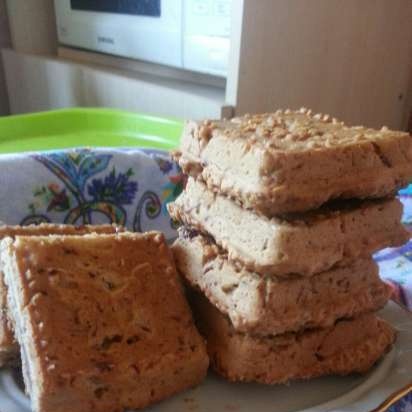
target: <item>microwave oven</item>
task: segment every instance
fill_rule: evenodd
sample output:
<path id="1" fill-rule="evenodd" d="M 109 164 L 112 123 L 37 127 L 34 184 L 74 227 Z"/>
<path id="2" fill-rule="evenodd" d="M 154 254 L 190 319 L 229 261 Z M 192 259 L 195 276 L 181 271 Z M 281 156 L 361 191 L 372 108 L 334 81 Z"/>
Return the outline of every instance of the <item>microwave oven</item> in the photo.
<path id="1" fill-rule="evenodd" d="M 54 0 L 56 14 L 58 37 L 60 44 L 172 66 L 179 68 L 226 77 L 230 45 L 231 15 L 232 0 Z"/>

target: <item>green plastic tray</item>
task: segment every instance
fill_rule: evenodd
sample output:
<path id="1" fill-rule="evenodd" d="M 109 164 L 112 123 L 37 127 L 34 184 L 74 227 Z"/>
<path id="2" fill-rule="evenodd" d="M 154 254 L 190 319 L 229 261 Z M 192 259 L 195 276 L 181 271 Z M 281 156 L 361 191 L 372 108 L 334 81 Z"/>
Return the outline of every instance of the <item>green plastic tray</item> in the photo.
<path id="1" fill-rule="evenodd" d="M 89 109 L 77 108 L 35 113 L 26 115 L 16 115 L 0 118 L 0 153 L 12 153 L 80 147 L 148 147 L 168 150 L 176 147 L 179 141 L 183 125 L 182 121 L 107 109 Z"/>

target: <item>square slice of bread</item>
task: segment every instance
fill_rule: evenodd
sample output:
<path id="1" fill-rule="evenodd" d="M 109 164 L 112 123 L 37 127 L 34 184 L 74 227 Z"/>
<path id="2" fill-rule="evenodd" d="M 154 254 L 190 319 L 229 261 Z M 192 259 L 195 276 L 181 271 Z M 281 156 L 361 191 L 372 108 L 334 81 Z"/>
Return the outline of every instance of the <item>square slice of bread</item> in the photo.
<path id="1" fill-rule="evenodd" d="M 326 115 L 314 115 L 307 109 L 297 111 L 288 110 L 256 115 L 247 115 L 229 120 L 188 122 L 183 133 L 180 150 L 174 154 L 184 172 L 204 181 L 214 191 L 228 195 L 247 208 L 254 209 L 268 216 L 284 213 L 304 211 L 314 209 L 332 198 L 380 198 L 394 193 L 412 179 L 412 138 L 408 133 L 392 131 L 386 128 L 376 130 L 363 127 L 350 127 Z"/>
<path id="2" fill-rule="evenodd" d="M 313 378 L 325 375 L 346 375 L 354 373 L 365 373 L 391 348 L 396 336 L 393 328 L 387 323 L 373 314 L 365 314 L 351 320 L 341 320 L 329 328 L 309 330 L 275 336 L 257 337 L 252 335 L 239 333 L 235 331 L 227 318 L 223 315 L 202 296 L 195 296 L 193 305 L 199 328 L 206 338 L 211 365 L 218 373 L 230 381 L 255 382 L 270 384 L 286 383 L 292 380 Z"/>
<path id="3" fill-rule="evenodd" d="M 302 275 L 310 275 L 326 270 L 346 258 L 353 259 L 362 256 L 368 256 L 381 248 L 399 246 L 407 242 L 409 235 L 401 223 L 403 206 L 398 199 L 392 199 L 369 201 L 341 201 L 318 210 L 284 218 L 269 218 L 244 209 L 226 197 L 212 192 L 203 184 L 189 177 L 185 191 L 174 202 L 168 205 L 170 215 L 176 220 L 212 236 L 219 245 L 226 250 L 231 261 L 238 261 L 248 269 L 260 273 L 282 275 L 290 273 L 298 273 Z"/>
<path id="4" fill-rule="evenodd" d="M 201 235 L 191 232 L 181 233 L 172 248 L 178 270 L 191 285 L 199 290 L 222 312 L 228 315 L 236 331 L 252 333 L 258 335 L 276 335 L 291 331 L 298 331 L 305 328 L 331 327 L 339 318 L 350 318 L 365 313 L 377 310 L 384 306 L 390 296 L 390 288 L 379 278 L 377 265 L 371 257 L 347 262 L 345 266 L 337 267 L 310 277 L 294 276 L 287 278 L 279 278 L 272 276 L 262 276 L 233 265 L 212 241 Z"/>
<path id="5" fill-rule="evenodd" d="M 157 231 L 144 234 L 126 233 L 110 235 L 27 237 L 5 238 L 1 245 L 1 253 L 8 292 L 8 301 L 17 339 L 21 348 L 26 389 L 31 399 L 32 409 L 36 412 L 67 412 L 71 411 L 94 412 L 110 412 L 142 408 L 197 384 L 204 378 L 209 365 L 204 342 L 196 329 L 175 268 L 171 253 L 162 234 Z"/>
<path id="6" fill-rule="evenodd" d="M 6 225 L 0 226 L 0 240 L 6 237 L 14 237 L 19 235 L 26 236 L 30 236 L 54 234 L 79 235 L 87 233 L 115 233 L 125 230 L 121 227 L 109 224 L 103 225 L 90 225 L 76 226 L 60 224 L 43 223 L 39 225 L 19 226 L 10 226 Z M 10 325 L 7 306 L 7 288 L 4 282 L 2 268 L 0 263 L 0 367 L 16 365 L 19 359 L 19 347 L 15 340 L 13 331 Z"/>

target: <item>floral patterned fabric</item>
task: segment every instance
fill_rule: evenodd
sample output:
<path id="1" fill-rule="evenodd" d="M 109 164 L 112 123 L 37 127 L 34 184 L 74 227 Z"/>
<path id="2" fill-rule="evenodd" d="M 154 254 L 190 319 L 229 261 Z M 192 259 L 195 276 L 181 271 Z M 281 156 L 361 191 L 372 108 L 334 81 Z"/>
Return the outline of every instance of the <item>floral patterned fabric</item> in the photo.
<path id="1" fill-rule="evenodd" d="M 408 309 L 412 311 L 412 239 L 407 244 L 399 248 L 389 248 L 381 251 L 374 255 L 379 267 L 381 276 L 393 289 L 393 298 Z M 407 229 L 412 233 L 412 184 L 409 187 L 399 192 L 399 197 L 404 206 L 403 222 Z"/>
<path id="2" fill-rule="evenodd" d="M 0 158 L 0 220 L 8 224 L 20 224 L 24 225 L 45 222 L 58 222 L 70 224 L 93 224 L 113 222 L 123 225 L 134 231 L 157 230 L 163 231 L 168 239 L 175 237 L 175 229 L 166 209 L 166 204 L 176 198 L 182 190 L 184 179 L 177 166 L 164 151 L 144 150 L 79 149 L 74 150 L 22 155 L 5 155 Z"/>

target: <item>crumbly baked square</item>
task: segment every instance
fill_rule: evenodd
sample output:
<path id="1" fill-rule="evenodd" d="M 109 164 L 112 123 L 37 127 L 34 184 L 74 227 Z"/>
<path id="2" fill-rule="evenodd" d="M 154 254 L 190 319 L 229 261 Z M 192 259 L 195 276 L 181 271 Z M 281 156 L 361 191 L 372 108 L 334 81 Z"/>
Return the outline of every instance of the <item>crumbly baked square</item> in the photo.
<path id="1" fill-rule="evenodd" d="M 375 130 L 359 126 L 351 128 L 327 115 L 313 114 L 310 110 L 302 109 L 298 111 L 287 110 L 255 115 L 246 115 L 227 120 L 188 122 L 183 133 L 180 150 L 174 154 L 184 172 L 204 181 L 211 190 L 228 195 L 246 208 L 254 209 L 268 216 L 285 213 L 305 211 L 316 208 L 330 199 L 339 198 L 379 198 L 395 193 L 397 189 L 407 184 L 412 179 L 412 137 L 407 133 L 393 131 L 386 128 Z"/>
<path id="2" fill-rule="evenodd" d="M 325 375 L 346 375 L 356 373 L 365 373 L 391 348 L 396 336 L 394 329 L 386 322 L 373 314 L 366 314 L 350 320 L 341 320 L 329 328 L 308 330 L 276 336 L 257 337 L 252 335 L 239 333 L 235 331 L 227 318 L 223 315 L 203 297 L 197 296 L 194 300 L 195 314 L 198 318 L 199 328 L 207 340 L 208 350 L 212 366 L 217 372 L 230 381 L 255 382 L 267 384 L 276 384 L 298 379 L 307 379 Z"/>
<path id="3" fill-rule="evenodd" d="M 371 201 L 340 201 L 317 210 L 284 218 L 278 217 L 269 218 L 244 209 L 226 197 L 212 192 L 203 184 L 189 178 L 185 189 L 174 203 L 168 203 L 169 214 L 176 220 L 212 236 L 219 245 L 228 252 L 228 256 L 231 261 L 239 262 L 248 269 L 259 273 L 281 275 L 296 273 L 309 276 L 328 269 L 345 259 L 353 259 L 371 254 L 386 247 L 400 246 L 408 241 L 409 235 L 401 223 L 403 206 L 397 198 Z"/>
<path id="4" fill-rule="evenodd" d="M 230 318 L 235 331 L 261 335 L 275 335 L 308 328 L 331 327 L 339 318 L 349 318 L 380 309 L 390 298 L 390 288 L 379 278 L 377 265 L 370 257 L 347 262 L 344 266 L 336 267 L 310 277 L 292 276 L 285 278 L 258 275 L 243 268 L 239 268 L 227 260 L 226 255 L 209 239 L 201 235 L 188 231 L 181 231 L 172 248 L 177 268 L 181 275 L 194 287 L 202 292 L 219 310 Z"/>
<path id="5" fill-rule="evenodd" d="M 197 384 L 204 378 L 208 365 L 204 342 L 194 326 L 191 314 L 175 269 L 171 253 L 162 234 L 157 231 L 144 234 L 128 233 L 106 235 L 25 237 L 7 238 L 1 243 L 1 254 L 8 291 L 9 309 L 21 349 L 26 389 L 31 399 L 32 409 L 37 412 L 67 412 L 75 410 L 86 412 L 113 412 L 144 407 Z"/>
<path id="6" fill-rule="evenodd" d="M 14 237 L 19 235 L 30 236 L 54 234 L 79 235 L 87 233 L 113 233 L 123 231 L 122 227 L 107 224 L 105 225 L 90 225 L 76 226 L 60 224 L 43 223 L 39 225 L 20 226 L 16 225 L 11 226 L 7 225 L 0 226 L 0 240 L 6 237 Z M 7 307 L 7 288 L 4 282 L 2 268 L 0 262 L 0 367 L 15 365 L 19 362 L 19 347 L 15 340 L 13 331 L 10 324 Z"/>

